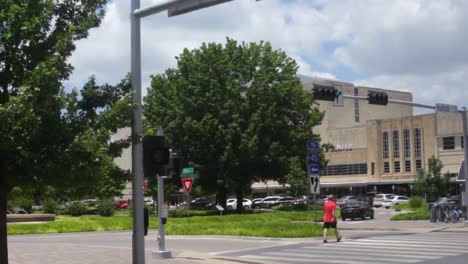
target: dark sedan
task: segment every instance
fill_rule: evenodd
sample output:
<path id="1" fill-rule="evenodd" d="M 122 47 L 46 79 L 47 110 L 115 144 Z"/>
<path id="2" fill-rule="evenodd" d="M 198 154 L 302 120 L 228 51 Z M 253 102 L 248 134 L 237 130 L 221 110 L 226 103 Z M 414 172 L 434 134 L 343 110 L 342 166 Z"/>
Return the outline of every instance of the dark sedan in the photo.
<path id="1" fill-rule="evenodd" d="M 348 201 L 341 206 L 341 217 L 343 221 L 344 221 L 349 218 L 353 220 L 356 218 L 366 219 L 366 217 L 369 217 L 370 219 L 374 219 L 374 210 L 367 203 L 359 201 L 353 200 L 355 201 Z"/>
<path id="2" fill-rule="evenodd" d="M 189 203 L 189 207 L 192 209 L 211 209 L 215 203 L 215 202 L 212 201 L 206 198 L 196 198 Z"/>

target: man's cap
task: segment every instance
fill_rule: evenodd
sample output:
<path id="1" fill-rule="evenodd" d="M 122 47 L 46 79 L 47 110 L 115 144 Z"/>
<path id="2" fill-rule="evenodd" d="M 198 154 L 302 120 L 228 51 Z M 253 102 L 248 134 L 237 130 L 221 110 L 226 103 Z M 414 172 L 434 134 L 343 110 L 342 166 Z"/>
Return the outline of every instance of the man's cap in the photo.
<path id="1" fill-rule="evenodd" d="M 334 200 L 335 198 L 336 197 L 332 194 L 331 193 L 328 197 L 329 200 Z"/>

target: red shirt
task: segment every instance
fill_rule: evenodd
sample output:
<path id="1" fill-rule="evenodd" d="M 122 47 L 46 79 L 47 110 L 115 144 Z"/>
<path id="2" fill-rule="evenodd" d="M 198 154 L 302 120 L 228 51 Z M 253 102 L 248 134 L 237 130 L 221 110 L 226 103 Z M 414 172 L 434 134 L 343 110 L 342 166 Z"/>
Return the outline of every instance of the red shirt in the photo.
<path id="1" fill-rule="evenodd" d="M 331 200 L 327 200 L 324 205 L 323 209 L 324 211 L 323 222 L 337 222 L 336 216 L 334 216 L 334 212 L 336 211 L 336 204 L 335 202 Z"/>

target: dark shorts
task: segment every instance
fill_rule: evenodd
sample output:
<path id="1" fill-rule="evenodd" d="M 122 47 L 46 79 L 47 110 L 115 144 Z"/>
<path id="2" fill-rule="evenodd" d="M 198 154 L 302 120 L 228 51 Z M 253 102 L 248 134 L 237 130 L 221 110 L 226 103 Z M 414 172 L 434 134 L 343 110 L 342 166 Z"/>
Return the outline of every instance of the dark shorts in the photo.
<path id="1" fill-rule="evenodd" d="M 336 229 L 337 227 L 337 222 L 324 222 L 323 227 L 325 229 L 333 228 Z"/>

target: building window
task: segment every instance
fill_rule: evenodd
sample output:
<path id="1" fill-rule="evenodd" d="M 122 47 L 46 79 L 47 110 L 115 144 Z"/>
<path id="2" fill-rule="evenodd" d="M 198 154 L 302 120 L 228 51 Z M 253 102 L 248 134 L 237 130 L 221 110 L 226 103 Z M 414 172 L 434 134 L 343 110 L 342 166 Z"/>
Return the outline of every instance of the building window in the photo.
<path id="1" fill-rule="evenodd" d="M 409 160 L 405 160 L 405 172 L 411 172 L 411 161 Z"/>
<path id="2" fill-rule="evenodd" d="M 396 173 L 400 173 L 400 161 L 395 161 L 394 164 L 394 172 Z"/>
<path id="3" fill-rule="evenodd" d="M 375 175 L 375 164 L 373 161 L 371 164 L 371 175 Z"/>
<path id="4" fill-rule="evenodd" d="M 394 132 L 393 130 L 393 156 L 394 158 L 398 158 L 400 157 L 399 154 L 399 133 L 396 129 Z"/>
<path id="5" fill-rule="evenodd" d="M 383 132 L 383 157 L 384 159 L 388 159 L 389 158 L 389 154 L 388 137 L 388 132 Z"/>
<path id="6" fill-rule="evenodd" d="M 350 175 L 367 174 L 367 163 L 363 163 L 359 162 L 361 163 L 340 164 L 327 166 L 325 169 L 320 171 L 320 175 L 322 176 L 337 175 Z"/>
<path id="7" fill-rule="evenodd" d="M 455 149 L 455 137 L 451 136 L 453 137 L 443 137 L 443 150 L 450 150 Z"/>
<path id="8" fill-rule="evenodd" d="M 354 104 L 355 118 L 355 122 L 360 122 L 359 111 L 359 99 L 354 99 Z M 354 90 L 354 96 L 358 96 L 359 94 L 358 88 L 355 87 Z"/>
<path id="9" fill-rule="evenodd" d="M 421 157 L 421 129 L 419 128 L 415 128 L 414 131 L 414 139 L 415 157 L 417 158 Z"/>
<path id="10" fill-rule="evenodd" d="M 415 162 L 416 168 L 417 170 L 422 169 L 422 160 L 418 159 L 420 160 L 416 160 Z"/>
<path id="11" fill-rule="evenodd" d="M 410 133 L 409 129 L 404 129 L 403 132 L 404 150 L 404 157 L 406 158 L 410 157 Z"/>
<path id="12" fill-rule="evenodd" d="M 465 137 L 461 136 L 461 147 L 463 150 L 464 146 L 464 138 Z"/>
<path id="13" fill-rule="evenodd" d="M 389 162 L 384 162 L 384 173 L 390 173 L 390 167 Z"/>

